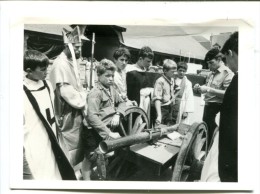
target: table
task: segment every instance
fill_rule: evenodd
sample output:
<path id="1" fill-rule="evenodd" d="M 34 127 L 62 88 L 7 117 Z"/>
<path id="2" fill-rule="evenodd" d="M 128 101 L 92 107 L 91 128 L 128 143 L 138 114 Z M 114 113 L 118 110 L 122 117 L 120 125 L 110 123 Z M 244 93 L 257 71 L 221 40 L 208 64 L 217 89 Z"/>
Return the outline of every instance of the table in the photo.
<path id="1" fill-rule="evenodd" d="M 180 142 L 173 141 L 166 137 L 164 137 L 153 143 L 149 142 L 138 144 L 133 145 L 128 148 L 122 149 L 119 152 L 124 155 L 127 154 L 126 160 L 132 162 L 141 168 L 147 168 L 155 173 L 159 176 L 160 176 L 163 171 L 171 166 L 175 165 L 174 164 L 180 149 Z"/>

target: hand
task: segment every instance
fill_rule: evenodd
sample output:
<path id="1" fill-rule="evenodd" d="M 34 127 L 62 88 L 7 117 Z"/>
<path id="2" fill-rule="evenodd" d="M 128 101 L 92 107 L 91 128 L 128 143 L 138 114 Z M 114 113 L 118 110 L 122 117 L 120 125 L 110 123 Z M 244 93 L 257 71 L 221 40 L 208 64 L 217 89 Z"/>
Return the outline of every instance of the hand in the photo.
<path id="1" fill-rule="evenodd" d="M 115 132 L 111 132 L 109 133 L 109 137 L 110 137 L 114 139 L 120 138 L 121 137 L 119 133 Z"/>
<path id="2" fill-rule="evenodd" d="M 198 83 L 196 84 L 195 84 L 193 88 L 194 90 L 194 92 L 199 93 L 198 88 L 199 90 L 200 85 Z"/>
<path id="3" fill-rule="evenodd" d="M 137 102 L 135 101 L 131 101 L 133 105 L 134 106 L 138 106 Z"/>
<path id="4" fill-rule="evenodd" d="M 157 125 L 161 124 L 161 115 L 158 115 L 156 119 L 155 124 Z"/>
<path id="5" fill-rule="evenodd" d="M 116 114 L 115 114 L 112 119 L 110 124 L 112 129 L 118 126 L 120 122 L 120 115 Z"/>
<path id="6" fill-rule="evenodd" d="M 204 86 L 200 86 L 198 90 L 201 94 L 202 94 L 206 93 L 209 88 L 208 86 L 202 85 Z"/>
<path id="7" fill-rule="evenodd" d="M 182 117 L 182 119 L 186 119 L 188 117 L 188 113 L 187 112 L 183 112 Z"/>

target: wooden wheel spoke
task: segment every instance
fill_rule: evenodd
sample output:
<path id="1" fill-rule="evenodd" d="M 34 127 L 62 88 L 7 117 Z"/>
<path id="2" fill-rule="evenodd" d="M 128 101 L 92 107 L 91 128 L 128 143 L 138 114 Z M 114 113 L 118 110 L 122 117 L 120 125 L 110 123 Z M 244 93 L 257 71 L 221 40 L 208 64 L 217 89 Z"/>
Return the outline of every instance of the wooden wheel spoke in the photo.
<path id="1" fill-rule="evenodd" d="M 142 115 L 139 115 L 136 119 L 133 127 L 131 132 L 129 133 L 131 134 L 135 134 L 137 130 L 140 126 L 142 121 L 142 117 L 141 119 Z"/>
<path id="2" fill-rule="evenodd" d="M 121 125 L 119 125 L 122 132 L 123 132 L 124 136 L 127 136 L 126 132 L 122 123 L 121 121 L 120 124 Z"/>
<path id="3" fill-rule="evenodd" d="M 125 157 L 123 158 L 122 159 L 116 171 L 115 176 L 116 177 L 118 177 L 119 173 L 121 172 L 121 170 L 125 163 L 126 162 Z"/>
<path id="4" fill-rule="evenodd" d="M 147 124 L 148 123 L 142 123 L 138 129 L 137 129 L 136 133 L 139 133 L 143 131 Z"/>
<path id="5" fill-rule="evenodd" d="M 186 134 L 182 144 L 176 160 L 172 176 L 172 181 L 191 181 L 198 180 L 200 177 L 202 164 L 199 161 L 203 160 L 206 157 L 207 153 L 207 147 L 206 143 L 207 139 L 207 128 L 206 124 L 203 122 L 199 124 L 197 122 L 190 126 L 190 127 Z M 186 169 L 186 166 L 190 166 L 190 169 Z"/>
<path id="6" fill-rule="evenodd" d="M 130 115 L 128 117 L 128 134 L 131 134 L 132 129 L 133 125 L 132 126 L 133 122 L 132 119 L 133 121 L 133 115 L 131 112 Z"/>
<path id="7" fill-rule="evenodd" d="M 148 127 L 149 125 L 149 121 L 146 113 L 141 108 L 137 107 L 128 107 L 130 108 L 126 109 L 124 118 L 123 119 L 122 117 L 120 122 L 119 127 L 122 133 L 122 135 L 127 136 L 136 133 L 138 133 L 144 130 L 146 126 Z M 111 178 L 115 180 L 120 179 L 123 177 L 127 177 L 129 175 L 128 154 L 128 149 L 124 149 L 119 152 L 115 153 L 115 158 L 112 162 L 108 164 L 108 171 L 111 175 Z"/>
<path id="8" fill-rule="evenodd" d="M 119 156 L 117 156 L 117 158 L 116 156 L 110 164 L 107 171 L 109 172 L 121 161 L 121 157 Z"/>

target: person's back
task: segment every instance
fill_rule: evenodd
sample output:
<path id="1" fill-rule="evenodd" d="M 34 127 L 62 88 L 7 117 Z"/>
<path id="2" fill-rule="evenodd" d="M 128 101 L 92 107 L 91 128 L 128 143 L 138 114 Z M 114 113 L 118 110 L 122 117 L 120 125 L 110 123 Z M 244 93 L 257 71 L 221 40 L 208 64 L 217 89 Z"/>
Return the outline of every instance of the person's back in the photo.
<path id="1" fill-rule="evenodd" d="M 238 32 L 233 34 L 224 45 L 222 49 L 222 53 L 225 54 L 227 63 L 229 67 L 235 74 L 230 85 L 227 89 L 223 101 L 223 105 L 220 112 L 219 140 L 219 159 L 218 157 L 219 175 L 221 182 L 238 182 Z"/>

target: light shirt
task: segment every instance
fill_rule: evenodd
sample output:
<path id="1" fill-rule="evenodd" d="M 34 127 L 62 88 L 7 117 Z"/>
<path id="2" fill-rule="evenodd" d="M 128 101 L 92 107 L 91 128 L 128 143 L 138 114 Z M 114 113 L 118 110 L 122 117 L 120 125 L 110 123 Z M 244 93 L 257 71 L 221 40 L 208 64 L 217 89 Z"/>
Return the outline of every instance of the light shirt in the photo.
<path id="1" fill-rule="evenodd" d="M 206 81 L 206 86 L 208 86 L 208 87 L 220 90 L 226 90 L 230 84 L 234 74 L 229 68 L 222 63 L 220 67 L 214 72 L 211 72 L 207 78 Z M 209 92 L 205 94 L 205 98 L 204 99 L 207 104 L 207 102 L 214 103 L 222 103 L 223 99 L 223 97 L 220 97 L 215 94 Z"/>
<path id="2" fill-rule="evenodd" d="M 118 93 L 123 96 L 127 96 L 126 78 L 126 73 L 125 69 L 123 70 L 120 71 L 122 72 L 115 71 L 114 78 L 115 88 Z"/>
<path id="3" fill-rule="evenodd" d="M 166 78 L 163 74 L 161 77 L 157 79 L 154 86 L 154 90 L 153 101 L 158 100 L 160 100 L 162 104 L 162 106 L 165 105 L 167 105 L 171 103 L 173 99 L 174 95 L 174 80 L 172 77 L 170 81 L 167 77 Z"/>
<path id="4" fill-rule="evenodd" d="M 128 64 L 125 69 L 126 73 L 132 71 L 145 72 L 146 70 L 142 68 L 137 64 L 131 64 L 133 65 Z"/>

